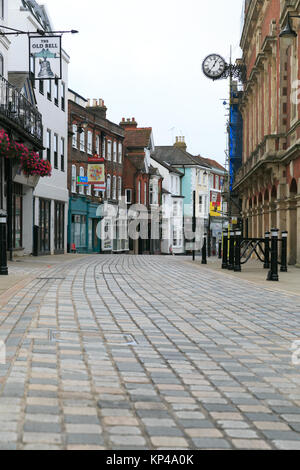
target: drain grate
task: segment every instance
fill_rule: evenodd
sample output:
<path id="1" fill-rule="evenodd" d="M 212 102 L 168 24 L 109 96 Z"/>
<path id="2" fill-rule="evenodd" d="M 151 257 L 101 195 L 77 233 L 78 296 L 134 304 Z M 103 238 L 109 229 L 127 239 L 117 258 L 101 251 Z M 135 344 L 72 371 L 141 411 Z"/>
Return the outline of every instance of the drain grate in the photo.
<path id="1" fill-rule="evenodd" d="M 50 280 L 48 281 L 53 280 L 65 280 L 65 277 L 41 277 L 36 279 L 41 280 L 48 280 L 46 281 Z"/>

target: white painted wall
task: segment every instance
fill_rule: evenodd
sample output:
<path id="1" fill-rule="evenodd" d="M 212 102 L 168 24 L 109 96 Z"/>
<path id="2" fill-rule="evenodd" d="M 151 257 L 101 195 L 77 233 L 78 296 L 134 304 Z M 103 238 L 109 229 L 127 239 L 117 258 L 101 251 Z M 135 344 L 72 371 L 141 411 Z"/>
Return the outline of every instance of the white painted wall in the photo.
<path id="1" fill-rule="evenodd" d="M 38 108 L 43 118 L 43 139 L 44 147 L 46 147 L 47 130 L 51 130 L 51 162 L 53 169 L 51 178 L 41 178 L 32 195 L 36 198 L 34 219 L 36 224 L 38 224 L 39 218 L 39 208 L 38 199 L 43 198 L 51 200 L 51 252 L 54 253 L 54 201 L 60 201 L 65 203 L 65 251 L 67 244 L 67 226 L 68 204 L 69 196 L 67 186 L 67 169 L 68 159 L 67 155 L 68 141 L 68 71 L 69 57 L 63 50 L 62 57 L 62 80 L 65 85 L 65 112 L 61 108 L 61 80 L 59 80 L 59 92 L 58 107 L 54 103 L 54 81 L 52 81 L 52 100 L 48 100 L 46 91 L 47 85 L 47 81 L 44 82 L 44 96 L 39 91 L 39 82 L 35 81 L 35 92 Z M 35 31 L 42 26 L 36 19 L 30 11 L 23 8 L 21 0 L 9 0 L 9 8 L 8 12 L 10 25 L 15 28 L 27 31 Z M 29 50 L 28 38 L 25 36 L 12 37 L 9 58 L 9 71 L 21 72 L 29 70 Z M 61 171 L 60 166 L 60 144 L 62 136 L 65 140 L 65 172 Z M 58 135 L 59 148 L 58 157 L 58 169 L 54 169 L 54 134 Z M 32 236 L 30 236 L 31 231 L 26 230 L 26 238 L 24 239 L 25 253 L 32 253 Z M 24 214 L 26 219 L 33 220 L 32 214 Z M 46 158 L 46 151 L 44 151 L 44 158 Z M 29 205 L 27 205 L 27 210 L 29 210 Z"/>
<path id="2" fill-rule="evenodd" d="M 7 80 L 8 60 L 8 55 L 10 44 L 10 40 L 6 37 L 0 36 L 0 52 L 3 58 L 4 71 L 3 75 Z M 8 0 L 4 0 L 3 17 L 1 16 L 3 12 L 0 12 L 0 20 L 2 25 L 7 26 L 8 26 Z M 3 33 L 4 32 L 8 30 L 2 29 Z"/>
<path id="3" fill-rule="evenodd" d="M 183 239 L 183 209 L 184 199 L 177 197 L 181 195 L 181 180 L 180 176 L 165 167 L 155 160 L 151 158 L 150 163 L 153 167 L 158 168 L 159 172 L 163 177 L 162 188 L 171 194 L 163 194 L 162 219 L 163 217 L 163 238 L 161 244 L 161 250 L 163 254 L 169 254 L 170 248 L 173 244 L 173 226 L 175 226 L 182 230 L 182 241 Z M 179 202 L 182 201 L 181 209 L 179 215 L 175 218 L 173 218 L 173 205 L 175 201 Z M 184 253 L 184 243 L 182 243 L 182 247 L 177 248 L 173 247 L 174 254 L 180 254 Z M 177 178 L 179 181 L 179 191 L 177 191 L 176 182 Z M 172 175 L 174 184 L 172 186 Z"/>

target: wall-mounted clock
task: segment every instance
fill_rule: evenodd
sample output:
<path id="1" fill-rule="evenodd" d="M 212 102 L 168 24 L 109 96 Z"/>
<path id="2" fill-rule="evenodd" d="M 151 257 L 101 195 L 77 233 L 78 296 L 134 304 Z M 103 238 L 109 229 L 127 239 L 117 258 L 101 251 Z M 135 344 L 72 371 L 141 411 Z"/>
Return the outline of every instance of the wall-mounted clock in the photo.
<path id="1" fill-rule="evenodd" d="M 223 74 L 226 68 L 226 63 L 225 61 L 220 55 L 216 54 L 211 54 L 205 58 L 202 65 L 203 73 L 209 78 L 215 80 L 219 79 Z"/>

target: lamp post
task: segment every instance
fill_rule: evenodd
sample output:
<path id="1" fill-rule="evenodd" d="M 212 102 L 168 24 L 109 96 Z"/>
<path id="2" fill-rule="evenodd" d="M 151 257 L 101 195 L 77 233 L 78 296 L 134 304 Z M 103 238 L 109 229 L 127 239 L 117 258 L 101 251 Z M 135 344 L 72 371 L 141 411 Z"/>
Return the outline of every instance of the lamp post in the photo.
<path id="1" fill-rule="evenodd" d="M 295 30 L 293 30 L 291 19 L 292 18 L 300 18 L 300 16 L 298 15 L 290 15 L 290 13 L 288 13 L 287 21 L 285 26 L 281 31 L 279 35 L 280 38 L 283 39 L 293 39 L 297 37 L 297 34 Z"/>

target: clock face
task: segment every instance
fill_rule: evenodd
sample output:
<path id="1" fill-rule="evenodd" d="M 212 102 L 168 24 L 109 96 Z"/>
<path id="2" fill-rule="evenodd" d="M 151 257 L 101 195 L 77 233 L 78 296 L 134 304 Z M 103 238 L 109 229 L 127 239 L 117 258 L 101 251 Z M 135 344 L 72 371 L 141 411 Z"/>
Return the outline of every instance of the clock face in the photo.
<path id="1" fill-rule="evenodd" d="M 225 70 L 225 68 L 226 64 L 224 59 L 219 55 L 215 54 L 212 54 L 207 57 L 204 60 L 202 68 L 203 68 L 203 72 L 207 77 L 213 79 L 219 79 Z"/>

